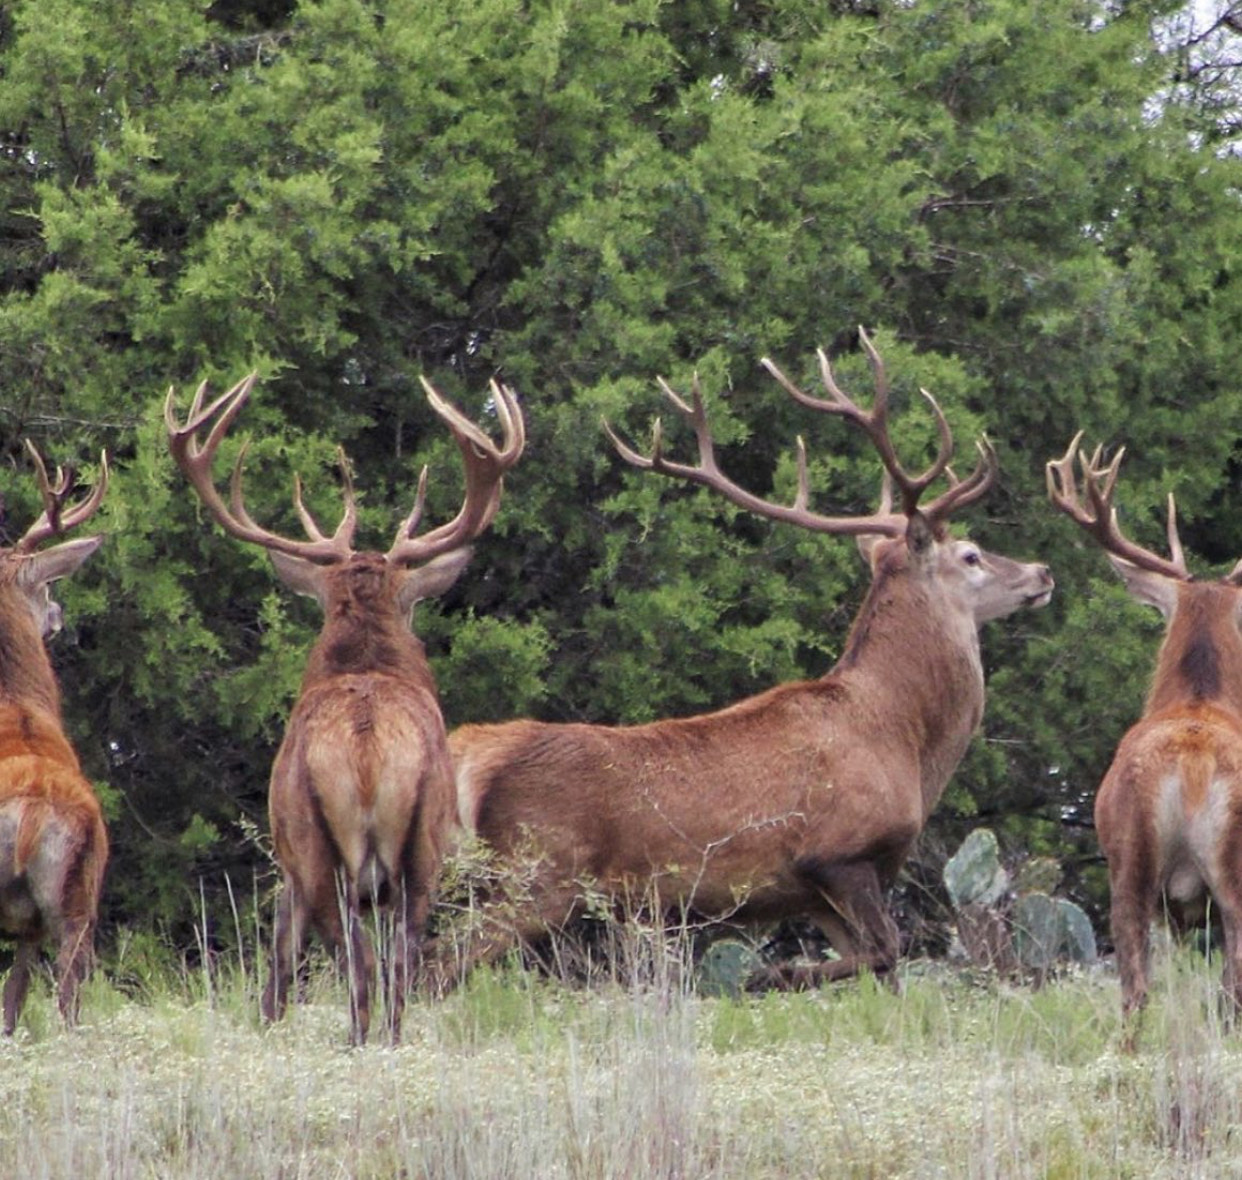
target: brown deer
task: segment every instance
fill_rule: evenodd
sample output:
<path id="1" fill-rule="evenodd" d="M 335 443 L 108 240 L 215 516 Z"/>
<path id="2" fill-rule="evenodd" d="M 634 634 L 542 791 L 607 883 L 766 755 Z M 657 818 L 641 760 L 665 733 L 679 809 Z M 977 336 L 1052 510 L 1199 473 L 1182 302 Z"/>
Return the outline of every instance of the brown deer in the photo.
<path id="1" fill-rule="evenodd" d="M 38 547 L 86 521 L 99 508 L 108 482 L 107 456 L 102 456 L 99 482 L 77 503 L 68 502 L 74 486 L 73 474 L 59 468 L 51 481 L 40 454 L 27 442 L 43 500 L 43 512 L 14 546 L 0 549 L 0 935 L 17 941 L 15 960 L 3 992 L 4 1034 L 12 1035 L 23 1007 L 41 944 L 50 938 L 56 945 L 57 1004 L 66 1025 L 77 1023 L 79 987 L 91 965 L 100 894 L 108 853 L 107 833 L 98 801 L 62 728 L 59 688 L 43 640 L 61 628 L 62 613 L 50 594 L 50 583 L 71 574 L 100 546 L 102 535 L 67 540 L 41 551 Z"/>
<path id="2" fill-rule="evenodd" d="M 983 443 L 975 472 L 921 508 L 922 493 L 949 468 L 952 434 L 935 400 L 927 396 L 939 428 L 939 456 L 920 476 L 909 475 L 894 452 L 887 428 L 888 385 L 882 361 L 862 332 L 877 390 L 869 413 L 838 388 L 824 353 L 819 354 L 827 400 L 802 392 L 767 359 L 763 363 L 793 397 L 808 407 L 845 418 L 868 436 L 901 495 L 902 511 L 893 513 L 887 490 L 878 514 L 852 517 L 824 516 L 810 510 L 805 451 L 799 439 L 797 494 L 791 506 L 765 501 L 731 482 L 719 469 L 697 379 L 691 405 L 659 382 L 698 439 L 698 465 L 681 465 L 665 458 L 657 421 L 651 456 L 638 455 L 608 430 L 623 458 L 641 468 L 702 484 L 751 512 L 818 532 L 857 537 L 872 570 L 872 583 L 835 668 L 818 680 L 783 684 L 717 712 L 629 727 L 520 721 L 458 728 L 451 736 L 462 821 L 496 851 L 501 865 L 534 865 L 524 897 L 501 896 L 483 905 L 481 929 L 457 959 L 453 947 L 436 950 L 440 985 L 451 986 L 473 965 L 563 925 L 582 910 L 585 885 L 615 898 L 656 896 L 659 908 L 763 922 L 801 914 L 815 921 L 842 957 L 801 968 L 778 964 L 753 986 L 806 986 L 868 970 L 887 973 L 898 959 L 898 933 L 883 898 L 981 721 L 985 692 L 977 629 L 982 623 L 1049 600 L 1054 584 L 1047 567 L 1000 558 L 946 532 L 950 515 L 983 496 L 995 476 L 995 454 Z"/>
<path id="3" fill-rule="evenodd" d="M 470 542 L 489 526 L 499 507 L 503 474 L 517 461 L 524 447 L 524 424 L 515 396 L 493 381 L 491 396 L 504 433 L 500 447 L 423 381 L 429 401 L 458 443 L 465 470 L 465 500 L 456 518 L 418 537 L 428 474 L 423 468 L 414 506 L 386 554 L 353 550 L 356 506 L 348 465 L 341 452 L 344 512 L 336 532 L 326 537 L 303 504 L 300 482 L 295 481 L 294 505 L 309 540 L 285 539 L 255 524 L 244 506 L 242 488 L 244 446 L 235 463 L 227 506 L 215 487 L 211 467 L 221 440 L 251 393 L 253 374 L 203 408 L 206 384 L 199 387 L 185 424 L 178 423 L 171 389 L 164 410 L 172 453 L 210 514 L 231 536 L 267 549 L 280 579 L 293 591 L 316 598 L 325 616 L 271 773 L 269 811 L 275 854 L 285 881 L 275 920 L 273 962 L 261 1006 L 269 1022 L 284 1014 L 297 957 L 310 926 L 346 963 L 349 982 L 352 1043 L 364 1043 L 370 1024 L 369 983 L 376 959 L 362 920 L 363 906 L 384 907 L 394 918 L 392 965 L 382 973 L 389 991 L 389 1033 L 397 1040 L 407 984 L 415 970 L 454 812 L 452 772 L 434 678 L 421 643 L 409 629 L 414 603 L 448 590 L 470 557 Z M 203 444 L 197 431 L 214 420 Z"/>
<path id="4" fill-rule="evenodd" d="M 1053 503 L 1099 543 L 1134 599 L 1159 610 L 1167 623 L 1142 717 L 1124 736 L 1098 791 L 1094 811 L 1096 830 L 1108 864 L 1110 887 L 1110 922 L 1121 982 L 1123 1012 L 1128 1019 L 1139 1014 L 1147 997 L 1150 925 L 1161 910 L 1179 930 L 1203 917 L 1209 896 L 1221 918 L 1226 946 L 1223 986 L 1235 1005 L 1242 1007 L 1242 574 L 1242 561 L 1224 578 L 1197 582 L 1189 571 L 1177 530 L 1174 497 L 1168 496 L 1167 535 L 1170 557 L 1164 558 L 1125 538 L 1118 525 L 1114 493 L 1124 447 L 1104 466 L 1099 447 L 1089 460 L 1080 450 L 1081 432 L 1061 459 L 1047 464 L 1048 490 Z M 1081 493 L 1073 470 L 1076 457 L 1081 473 Z M 1132 1039 L 1137 1022 L 1128 1020 Z"/>

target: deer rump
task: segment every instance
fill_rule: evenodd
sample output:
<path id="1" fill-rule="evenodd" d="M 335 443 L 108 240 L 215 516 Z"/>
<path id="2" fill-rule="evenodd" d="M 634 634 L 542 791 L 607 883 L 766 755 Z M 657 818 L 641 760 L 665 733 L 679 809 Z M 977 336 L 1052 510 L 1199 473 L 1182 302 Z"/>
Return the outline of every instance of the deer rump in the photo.
<path id="1" fill-rule="evenodd" d="M 444 832 L 453 808 L 452 770 L 434 695 L 382 674 L 343 675 L 309 690 L 297 703 L 271 776 L 270 811 L 276 857 L 316 919 L 327 917 L 322 907 L 339 908 L 337 872 L 362 904 L 405 906 L 435 885 L 421 877 L 440 862 Z"/>
<path id="2" fill-rule="evenodd" d="M 39 942 L 46 934 L 58 937 L 70 926 L 87 933 L 93 925 L 107 857 L 107 837 L 100 807 L 92 789 L 80 773 L 77 758 L 55 725 L 41 720 L 33 710 L 5 709 L 0 715 L 0 881 L 0 933 L 24 941 Z"/>
<path id="3" fill-rule="evenodd" d="M 1103 851 L 1111 864 L 1129 855 L 1135 857 L 1134 873 L 1160 890 L 1166 914 L 1176 929 L 1187 930 L 1207 916 L 1209 896 L 1233 906 L 1238 889 L 1231 847 L 1231 824 L 1242 783 L 1242 720 L 1209 702 L 1200 701 L 1145 718 L 1125 735 L 1096 798 L 1096 827 Z"/>

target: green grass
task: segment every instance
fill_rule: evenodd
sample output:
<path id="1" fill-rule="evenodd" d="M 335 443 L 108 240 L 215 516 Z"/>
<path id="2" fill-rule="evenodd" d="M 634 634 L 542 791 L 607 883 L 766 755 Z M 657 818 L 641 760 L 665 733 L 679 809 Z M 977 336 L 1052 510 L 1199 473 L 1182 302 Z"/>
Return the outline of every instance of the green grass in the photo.
<path id="1" fill-rule="evenodd" d="M 81 1028 L 63 1032 L 46 986 L 35 989 L 16 1037 L 0 1046 L 0 1175 L 62 1177 L 562 1177 L 584 1180 L 609 1177 L 1216 1177 L 1242 1174 L 1242 1039 L 1218 1014 L 1216 970 L 1188 952 L 1159 954 L 1155 990 L 1136 1053 L 1121 1053 L 1118 987 L 1103 971 L 1062 978 L 1039 990 L 963 978 L 936 964 L 910 964 L 900 993 L 868 979 L 816 993 L 736 999 L 699 997 L 682 988 L 679 951 L 664 966 L 647 943 L 648 969 L 578 987 L 511 970 L 483 971 L 442 1003 L 409 1005 L 403 1045 L 347 1049 L 347 1015 L 341 986 L 326 967 L 313 972 L 306 1001 L 276 1028 L 261 1028 L 257 1015 L 258 978 L 251 964 L 225 964 L 210 975 L 152 966 L 160 955 L 131 948 L 86 987 Z"/>

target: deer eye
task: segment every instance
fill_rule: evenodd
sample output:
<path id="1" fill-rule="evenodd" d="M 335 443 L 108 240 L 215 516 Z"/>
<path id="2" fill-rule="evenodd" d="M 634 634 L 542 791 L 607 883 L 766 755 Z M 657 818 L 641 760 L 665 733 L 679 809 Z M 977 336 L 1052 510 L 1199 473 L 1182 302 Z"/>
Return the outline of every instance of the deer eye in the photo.
<path id="1" fill-rule="evenodd" d="M 964 562 L 969 566 L 978 566 L 981 562 L 981 556 L 979 552 L 974 550 L 970 550 L 965 553 L 963 557 Z"/>

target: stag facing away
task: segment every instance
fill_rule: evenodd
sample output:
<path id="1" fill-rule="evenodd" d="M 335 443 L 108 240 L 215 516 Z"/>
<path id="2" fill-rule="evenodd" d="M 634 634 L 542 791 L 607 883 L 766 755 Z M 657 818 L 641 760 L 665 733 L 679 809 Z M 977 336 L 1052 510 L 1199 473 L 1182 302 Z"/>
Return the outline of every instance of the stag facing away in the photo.
<path id="1" fill-rule="evenodd" d="M 638 467 L 707 486 L 750 512 L 814 531 L 856 537 L 871 568 L 872 583 L 835 668 L 815 681 L 785 683 L 714 713 L 629 727 L 523 721 L 459 728 L 451 736 L 462 819 L 508 864 L 526 863 L 521 898 L 503 896 L 483 908 L 486 921 L 463 951 L 437 951 L 437 975 L 449 987 L 474 964 L 563 925 L 582 910 L 585 893 L 656 899 L 660 907 L 703 916 L 767 922 L 793 916 L 810 917 L 841 957 L 807 966 L 773 965 L 754 986 L 806 986 L 867 970 L 886 973 L 898 960 L 898 933 L 883 897 L 981 722 L 985 697 L 978 631 L 981 623 L 1048 602 L 1054 583 L 1046 567 L 997 556 L 947 532 L 950 515 L 982 498 L 995 476 L 995 455 L 984 443 L 974 473 L 921 505 L 927 487 L 947 472 L 953 448 L 949 425 L 929 395 L 941 438 L 938 457 L 918 476 L 907 472 L 890 445 L 887 422 L 887 378 L 880 358 L 862 333 L 877 385 L 873 408 L 866 412 L 839 388 L 821 352 L 825 399 L 805 393 L 769 362 L 764 364 L 799 403 L 848 420 L 870 439 L 902 501 L 894 512 L 887 493 L 878 513 L 853 517 L 825 516 L 811 510 L 804 452 L 799 442 L 799 488 L 792 506 L 767 502 L 733 483 L 718 467 L 703 402 L 696 384 L 690 403 L 663 385 L 675 409 L 690 422 L 698 441 L 699 463 L 685 466 L 665 457 L 657 430 L 651 455 L 638 454 L 613 436 L 622 457 Z"/>
<path id="2" fill-rule="evenodd" d="M 228 505 L 215 488 L 211 467 L 219 444 L 252 390 L 253 374 L 204 408 L 205 386 L 200 386 L 184 425 L 176 419 L 171 389 L 165 407 L 171 452 L 210 514 L 231 536 L 267 549 L 279 578 L 293 591 L 316 598 L 325 616 L 270 776 L 269 811 L 275 854 L 285 879 L 275 922 L 273 961 L 261 1008 L 267 1020 L 283 1015 L 301 946 L 310 928 L 347 964 L 353 1044 L 363 1044 L 369 1032 L 374 951 L 362 919 L 364 907 L 383 909 L 392 915 L 395 934 L 383 978 L 389 989 L 389 1033 L 398 1038 L 405 994 L 417 965 L 441 864 L 455 816 L 451 764 L 433 675 L 409 619 L 416 601 L 446 592 L 469 560 L 471 542 L 490 524 L 499 507 L 503 474 L 520 458 L 525 428 L 515 397 L 497 382 L 491 391 L 504 436 L 499 446 L 425 383 L 427 397 L 458 443 L 465 471 L 466 498 L 456 518 L 419 536 L 428 471 L 420 477 L 415 503 L 387 553 L 355 551 L 356 506 L 347 462 L 341 455 L 345 505 L 340 525 L 327 537 L 303 505 L 300 484 L 295 483 L 295 505 L 308 539 L 284 538 L 257 525 L 244 507 L 241 483 L 244 450 L 235 463 Z M 210 432 L 200 445 L 197 432 L 210 422 Z"/>
<path id="3" fill-rule="evenodd" d="M 1060 460 L 1047 465 L 1048 490 L 1053 503 L 1098 542 L 1133 598 L 1160 611 L 1167 625 L 1142 716 L 1123 737 L 1098 792 L 1094 811 L 1097 834 L 1109 867 L 1111 933 L 1117 957 L 1125 1017 L 1137 1017 L 1148 996 L 1149 930 L 1158 913 L 1167 915 L 1176 929 L 1203 919 L 1209 898 L 1219 916 L 1225 939 L 1224 985 L 1236 1008 L 1242 1006 L 1242 560 L 1223 578 L 1197 581 L 1189 571 L 1177 529 L 1173 495 L 1168 498 L 1167 537 L 1171 556 L 1167 559 L 1127 539 L 1120 530 L 1113 498 L 1124 447 L 1104 466 L 1099 448 L 1089 460 L 1079 449 L 1080 433 Z M 1137 1035 L 1137 1021 L 1128 1018 L 1128 1040 Z M 1076 457 L 1081 477 L 1081 494 L 1074 470 Z"/>
<path id="4" fill-rule="evenodd" d="M 100 806 L 62 727 L 59 689 L 43 640 L 61 627 L 61 609 L 50 595 L 50 583 L 73 573 L 100 545 L 101 535 L 61 541 L 50 548 L 39 548 L 87 520 L 99 507 L 107 485 L 107 461 L 102 459 L 99 483 L 79 501 L 72 504 L 73 476 L 59 469 L 52 481 L 36 448 L 28 443 L 44 504 L 42 513 L 13 547 L 0 548 L 0 935 L 17 941 L 16 957 L 3 992 L 4 1034 L 12 1034 L 22 1010 L 41 943 L 49 939 L 58 947 L 55 968 L 59 1011 L 68 1025 L 77 1022 L 79 985 L 91 965 L 99 899 L 108 853 L 107 835 Z"/>

